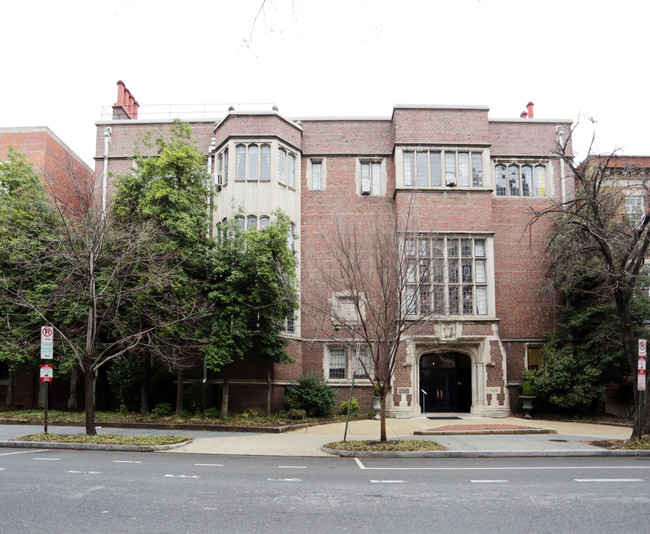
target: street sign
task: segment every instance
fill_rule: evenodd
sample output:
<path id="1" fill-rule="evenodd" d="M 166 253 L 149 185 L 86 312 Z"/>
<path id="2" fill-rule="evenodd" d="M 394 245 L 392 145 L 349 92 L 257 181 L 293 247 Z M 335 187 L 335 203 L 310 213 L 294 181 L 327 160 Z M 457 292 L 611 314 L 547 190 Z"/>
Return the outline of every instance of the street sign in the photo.
<path id="1" fill-rule="evenodd" d="M 41 359 L 53 359 L 53 328 L 49 326 L 41 327 Z"/>
<path id="2" fill-rule="evenodd" d="M 40 381 L 43 382 L 52 382 L 53 376 L 53 366 L 51 365 L 41 365 L 40 368 Z"/>
<path id="3" fill-rule="evenodd" d="M 647 340 L 645 339 L 639 339 L 638 342 L 638 356 L 647 356 Z"/>

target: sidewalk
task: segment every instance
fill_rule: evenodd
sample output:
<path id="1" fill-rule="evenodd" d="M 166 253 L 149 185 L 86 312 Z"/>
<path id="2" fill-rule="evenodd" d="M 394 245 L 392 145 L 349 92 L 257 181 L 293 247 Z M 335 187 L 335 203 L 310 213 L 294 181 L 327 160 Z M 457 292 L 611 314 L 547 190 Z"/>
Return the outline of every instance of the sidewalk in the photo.
<path id="1" fill-rule="evenodd" d="M 430 439 L 437 442 L 450 451 L 459 452 L 458 456 L 477 456 L 479 452 L 487 452 L 486 456 L 502 456 L 527 455 L 539 455 L 554 456 L 574 455 L 576 451 L 584 453 L 604 451 L 600 448 L 589 445 L 583 441 L 603 439 L 629 439 L 631 428 L 603 425 L 522 419 L 512 417 L 501 419 L 495 419 L 462 415 L 462 419 L 430 419 L 423 417 L 404 419 L 390 419 L 386 421 L 388 439 L 404 438 L 421 439 Z M 233 435 L 195 439 L 191 444 L 169 451 L 175 453 L 229 454 L 293 456 L 330 456 L 320 448 L 328 442 L 342 441 L 346 423 L 332 423 L 279 434 L 265 434 Z M 538 434 L 508 434 L 414 435 L 414 432 L 428 430 L 459 423 L 466 425 L 481 425 L 500 424 L 540 427 L 554 433 Z M 380 423 L 375 420 L 350 421 L 347 440 L 360 440 L 379 439 Z"/>
<path id="2" fill-rule="evenodd" d="M 486 456 L 490 457 L 509 456 L 548 456 L 609 455 L 616 452 L 589 445 L 584 441 L 611 439 L 629 439 L 631 428 L 617 426 L 540 420 L 529 420 L 512 417 L 495 419 L 455 414 L 453 419 L 430 419 L 423 417 L 404 419 L 390 419 L 386 421 L 388 439 L 404 438 L 433 440 L 445 447 L 447 451 L 432 456 Z M 345 422 L 340 422 L 305 428 L 280 434 L 231 432 L 98 428 L 98 433 L 180 435 L 192 438 L 191 443 L 164 452 L 227 455 L 320 456 L 332 456 L 321 449 L 324 444 L 344 440 Z M 540 428 L 549 433 L 522 434 L 518 433 L 507 434 L 492 432 L 434 435 L 413 435 L 417 432 L 440 429 L 449 425 L 478 426 L 473 428 L 490 428 L 494 425 L 511 425 Z M 379 439 L 380 423 L 375 420 L 357 420 L 349 423 L 347 440 L 364 440 Z M 0 425 L 0 440 L 3 446 L 12 446 L 4 441 L 43 430 L 40 426 Z M 79 427 L 54 427 L 49 431 L 59 433 L 79 433 Z M 399 453 L 396 455 L 413 455 L 417 453 Z M 649 450 L 640 453 L 650 455 Z"/>

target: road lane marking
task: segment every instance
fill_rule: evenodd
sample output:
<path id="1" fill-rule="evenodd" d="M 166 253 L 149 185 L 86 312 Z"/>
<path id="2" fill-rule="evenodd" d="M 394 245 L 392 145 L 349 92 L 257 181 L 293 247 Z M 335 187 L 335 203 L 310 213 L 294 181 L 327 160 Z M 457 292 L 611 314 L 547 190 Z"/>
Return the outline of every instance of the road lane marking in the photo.
<path id="1" fill-rule="evenodd" d="M 372 480 L 369 482 L 374 483 L 406 483 L 406 481 L 404 480 Z"/>
<path id="2" fill-rule="evenodd" d="M 490 480 L 486 479 L 478 479 L 476 480 L 471 480 L 472 483 L 509 483 L 509 480 L 499 479 L 494 479 Z"/>
<path id="3" fill-rule="evenodd" d="M 277 467 L 280 469 L 305 469 L 308 467 L 306 466 L 297 466 L 285 465 L 281 465 Z"/>
<path id="4" fill-rule="evenodd" d="M 650 469 L 650 466 L 536 466 L 524 467 L 520 466 L 506 467 L 369 467 L 364 465 L 358 458 L 354 458 L 360 469 L 370 470 L 401 471 L 417 471 L 421 470 L 434 471 L 516 471 L 549 470 L 610 470 L 633 469 Z"/>
<path id="5" fill-rule="evenodd" d="M 0 471 L 4 471 L 7 469 L 5 468 L 0 468 Z"/>
<path id="6" fill-rule="evenodd" d="M 38 453 L 47 451 L 47 449 L 40 449 L 36 450 L 25 450 L 12 452 L 0 453 L 0 456 L 14 455 L 17 454 Z"/>
<path id="7" fill-rule="evenodd" d="M 643 478 L 573 478 L 577 482 L 643 482 Z"/>
<path id="8" fill-rule="evenodd" d="M 302 482 L 302 479 L 298 478 L 285 479 L 281 479 L 267 478 L 267 481 L 271 481 L 288 482 Z"/>
<path id="9" fill-rule="evenodd" d="M 201 477 L 197 475 L 179 475 L 165 474 L 164 477 L 167 478 L 183 478 L 194 479 L 198 479 Z"/>
<path id="10" fill-rule="evenodd" d="M 135 464 L 140 464 L 143 462 L 141 461 L 136 461 L 118 460 L 114 460 L 111 462 L 116 463 Z"/>
<path id="11" fill-rule="evenodd" d="M 219 467 L 223 467 L 224 465 L 225 464 L 207 463 L 196 463 L 195 466 L 206 466 Z"/>
<path id="12" fill-rule="evenodd" d="M 76 474 L 101 474 L 101 472 L 95 471 L 88 471 L 72 470 L 68 470 L 67 473 Z"/>
<path id="13" fill-rule="evenodd" d="M 50 458 L 40 457 L 36 457 L 32 459 L 34 460 L 43 461 L 57 461 L 61 460 L 61 458 L 55 457 Z"/>

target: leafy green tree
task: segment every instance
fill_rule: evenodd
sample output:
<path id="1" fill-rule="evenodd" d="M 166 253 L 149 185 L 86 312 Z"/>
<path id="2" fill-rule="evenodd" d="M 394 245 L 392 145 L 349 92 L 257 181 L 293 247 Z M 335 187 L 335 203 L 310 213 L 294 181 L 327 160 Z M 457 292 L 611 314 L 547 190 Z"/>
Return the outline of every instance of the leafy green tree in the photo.
<path id="1" fill-rule="evenodd" d="M 196 309 L 191 301 L 179 306 L 176 296 L 171 257 L 173 252 L 159 245 L 165 240 L 162 232 L 149 222 L 113 216 L 111 211 L 102 211 L 92 180 L 72 174 L 66 177 L 72 185 L 65 198 L 48 197 L 42 182 L 33 171 L 25 170 L 24 160 L 12 158 L 3 168 L 3 179 L 6 189 L 0 209 L 0 293 L 7 320 L 4 335 L 16 345 L 25 339 L 24 331 L 37 322 L 54 326 L 57 350 L 76 361 L 84 375 L 86 434 L 95 435 L 93 386 L 96 371 L 107 363 L 150 344 L 158 332 L 193 318 Z M 137 312 L 141 321 L 133 321 Z"/>
<path id="2" fill-rule="evenodd" d="M 203 294 L 203 286 L 207 273 L 208 252 L 212 245 L 210 237 L 209 178 L 204 160 L 193 139 L 189 125 L 176 120 L 171 128 L 168 140 L 160 136 L 153 142 L 147 137 L 145 144 L 156 147 L 156 155 L 149 158 L 136 153 L 134 171 L 118 178 L 118 189 L 113 208 L 119 219 L 146 222 L 157 228 L 161 235 L 157 248 L 167 256 L 176 307 L 185 309 L 185 313 L 194 313 L 194 319 L 159 329 L 148 345 L 140 348 L 141 357 L 156 356 L 157 360 L 177 369 L 179 376 L 179 394 L 177 400 L 177 411 L 182 410 L 182 369 L 192 363 L 192 357 L 196 355 L 199 341 L 194 333 L 200 329 L 201 316 L 205 315 L 207 304 Z M 136 303 L 125 326 L 135 329 L 145 319 Z M 151 286 L 151 292 L 164 291 L 165 287 Z M 149 317 L 151 324 L 161 322 L 159 317 Z M 147 408 L 146 395 L 142 394 L 143 409 Z M 147 388 L 143 380 L 143 392 Z"/>
<path id="3" fill-rule="evenodd" d="M 210 369 L 219 370 L 228 364 L 239 360 L 251 358 L 263 362 L 267 367 L 267 377 L 273 364 L 292 362 L 285 349 L 287 342 L 282 333 L 287 318 L 292 316 L 297 306 L 296 278 L 295 274 L 296 262 L 294 253 L 288 244 L 293 238 L 291 223 L 286 215 L 276 211 L 274 222 L 258 230 L 243 231 L 234 221 L 220 227 L 220 234 L 210 260 L 211 270 L 208 277 L 208 298 L 212 306 L 212 312 L 205 324 L 207 338 L 201 352 Z M 267 393 L 267 412 L 270 398 Z"/>

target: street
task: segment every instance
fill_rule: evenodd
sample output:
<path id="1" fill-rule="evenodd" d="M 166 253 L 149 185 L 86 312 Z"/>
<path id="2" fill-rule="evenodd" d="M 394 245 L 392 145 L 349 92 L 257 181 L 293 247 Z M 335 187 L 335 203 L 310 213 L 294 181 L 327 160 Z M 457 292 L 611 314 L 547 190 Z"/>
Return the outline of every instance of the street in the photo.
<path id="1" fill-rule="evenodd" d="M 646 514 L 650 500 L 650 459 L 642 458 L 450 459 L 253 457 L 155 453 L 121 453 L 65 450 L 1 449 L 0 454 L 0 533 L 65 532 L 121 533 L 138 532 L 172 533 L 191 532 L 386 532 L 397 529 L 401 532 L 507 532 L 511 533 L 564 532 L 647 532 Z"/>

